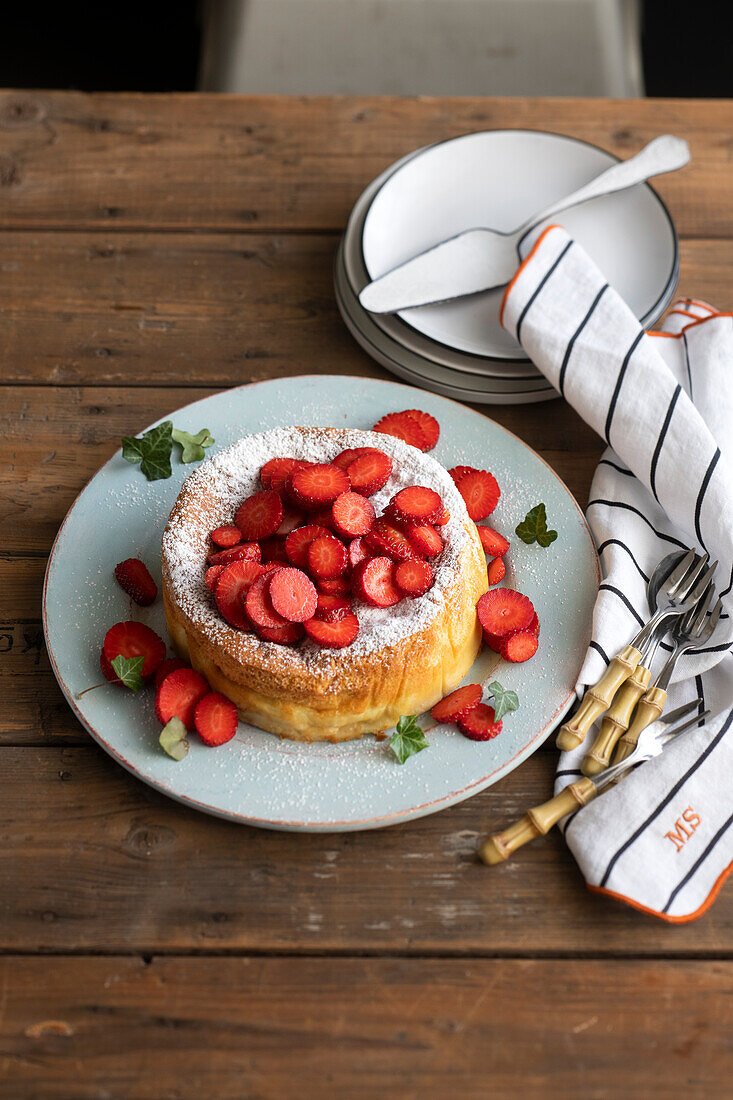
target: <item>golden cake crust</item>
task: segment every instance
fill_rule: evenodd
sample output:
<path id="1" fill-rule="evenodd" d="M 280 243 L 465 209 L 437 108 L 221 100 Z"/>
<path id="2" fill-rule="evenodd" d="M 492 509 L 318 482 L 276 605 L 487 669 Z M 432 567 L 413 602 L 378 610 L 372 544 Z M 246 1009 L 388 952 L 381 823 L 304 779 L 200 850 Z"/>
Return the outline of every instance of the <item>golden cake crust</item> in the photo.
<path id="1" fill-rule="evenodd" d="M 163 537 L 163 597 L 166 620 L 173 644 L 212 685 L 234 701 L 243 720 L 295 741 L 348 740 L 393 726 L 401 715 L 422 713 L 458 684 L 473 663 L 482 640 L 475 612 L 476 601 L 487 588 L 486 562 L 477 533 L 449 476 L 435 461 L 394 438 L 344 429 L 292 428 L 251 436 L 204 463 L 183 485 Z M 392 456 L 398 476 L 381 491 L 384 503 L 400 486 L 399 481 L 435 485 L 452 516 L 445 530 L 446 548 L 437 560 L 435 588 L 423 598 L 401 601 L 400 610 L 368 608 L 356 600 L 355 609 L 365 635 L 344 650 L 318 649 L 312 642 L 296 648 L 264 642 L 224 624 L 203 581 L 210 529 L 232 521 L 236 503 L 257 488 L 256 479 L 264 460 L 277 454 L 330 459 L 347 446 L 378 446 Z"/>

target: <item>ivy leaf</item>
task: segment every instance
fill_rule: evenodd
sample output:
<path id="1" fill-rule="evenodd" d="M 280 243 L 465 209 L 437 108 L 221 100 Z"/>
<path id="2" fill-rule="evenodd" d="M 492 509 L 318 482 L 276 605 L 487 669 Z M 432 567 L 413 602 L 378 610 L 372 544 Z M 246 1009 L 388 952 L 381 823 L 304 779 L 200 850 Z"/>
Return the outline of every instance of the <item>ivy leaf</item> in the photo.
<path id="1" fill-rule="evenodd" d="M 187 754 L 189 750 L 186 727 L 180 718 L 174 716 L 163 728 L 159 737 L 159 744 L 170 757 L 177 761 L 182 760 Z"/>
<path id="2" fill-rule="evenodd" d="M 498 721 L 504 717 L 508 712 L 515 711 L 519 706 L 519 701 L 516 692 L 509 690 L 505 690 L 497 680 L 488 685 L 488 691 L 492 696 L 495 715 L 495 720 Z"/>
<path id="3" fill-rule="evenodd" d="M 557 531 L 547 529 L 546 507 L 544 503 L 540 503 L 531 509 L 526 515 L 523 521 L 519 523 L 515 530 L 518 537 L 528 545 L 536 541 L 540 546 L 547 548 L 558 536 Z"/>
<path id="4" fill-rule="evenodd" d="M 200 461 L 205 457 L 205 449 L 211 446 L 215 441 L 208 429 L 204 428 L 194 435 L 182 430 L 173 428 L 172 435 L 173 441 L 181 446 L 182 450 L 181 461 L 185 463 Z"/>
<path id="5" fill-rule="evenodd" d="M 396 731 L 390 739 L 389 746 L 400 764 L 404 764 L 409 757 L 428 747 L 429 743 L 422 729 L 418 724 L 415 716 L 403 716 L 398 721 Z"/>
<path id="6" fill-rule="evenodd" d="M 122 437 L 122 458 L 131 463 L 141 463 L 141 470 L 148 480 L 165 479 L 171 477 L 172 421 L 168 420 L 144 433 L 141 437 Z"/>
<path id="7" fill-rule="evenodd" d="M 122 655 L 118 655 L 110 662 L 112 667 L 122 684 L 134 692 L 137 692 L 143 685 L 142 675 L 141 674 L 144 663 L 144 656 L 139 656 L 131 658 L 126 658 Z"/>

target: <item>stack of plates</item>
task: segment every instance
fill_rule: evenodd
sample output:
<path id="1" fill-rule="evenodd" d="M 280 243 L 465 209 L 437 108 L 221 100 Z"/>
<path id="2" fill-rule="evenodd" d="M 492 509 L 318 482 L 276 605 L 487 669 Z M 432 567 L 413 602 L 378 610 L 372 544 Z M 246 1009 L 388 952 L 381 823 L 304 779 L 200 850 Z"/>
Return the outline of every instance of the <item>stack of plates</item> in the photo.
<path id="1" fill-rule="evenodd" d="M 367 283 L 443 240 L 479 225 L 509 232 L 530 216 L 583 185 L 617 160 L 599 148 L 568 137 L 536 131 L 499 130 L 471 134 L 421 149 L 399 160 L 368 186 L 354 207 L 338 250 L 335 268 L 336 299 L 343 317 L 354 338 L 377 362 L 408 382 L 460 400 L 504 404 L 545 401 L 557 394 L 498 322 L 503 288 L 444 303 L 379 315 L 365 311 L 357 296 Z M 572 236 L 584 247 L 646 328 L 652 326 L 670 303 L 677 284 L 679 257 L 675 228 L 664 203 L 647 183 L 564 212 L 559 218 Z"/>

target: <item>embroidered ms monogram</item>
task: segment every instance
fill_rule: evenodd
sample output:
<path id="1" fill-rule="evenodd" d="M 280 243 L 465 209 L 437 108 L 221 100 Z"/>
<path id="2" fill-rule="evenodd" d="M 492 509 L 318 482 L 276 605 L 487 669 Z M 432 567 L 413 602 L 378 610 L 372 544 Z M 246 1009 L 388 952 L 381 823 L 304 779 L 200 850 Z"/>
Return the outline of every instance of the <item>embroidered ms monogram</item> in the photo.
<path id="1" fill-rule="evenodd" d="M 665 833 L 664 837 L 674 843 L 677 852 L 681 851 L 686 843 L 694 833 L 701 823 L 701 817 L 694 811 L 692 807 L 688 806 L 683 812 L 680 818 L 675 821 L 673 829 Z"/>

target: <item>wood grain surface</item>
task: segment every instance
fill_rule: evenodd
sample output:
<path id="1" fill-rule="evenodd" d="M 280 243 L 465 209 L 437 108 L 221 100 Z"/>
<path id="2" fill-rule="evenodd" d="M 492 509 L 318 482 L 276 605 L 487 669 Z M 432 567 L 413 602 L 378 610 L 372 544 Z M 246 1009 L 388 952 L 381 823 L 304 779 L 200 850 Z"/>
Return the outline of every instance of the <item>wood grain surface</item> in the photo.
<path id="1" fill-rule="evenodd" d="M 198 1097 L 486 1097 L 728 1097 L 732 1070 L 733 892 L 729 885 L 700 922 L 672 927 L 589 893 L 559 836 L 529 846 L 503 867 L 489 870 L 475 860 L 476 841 L 551 794 L 554 752 L 550 744 L 498 785 L 437 816 L 377 832 L 328 836 L 269 833 L 209 818 L 166 799 L 117 767 L 78 725 L 56 686 L 42 641 L 40 598 L 46 559 L 59 525 L 76 495 L 127 434 L 138 433 L 156 418 L 222 388 L 270 378 L 319 373 L 390 377 L 355 345 L 342 324 L 332 294 L 332 266 L 339 235 L 356 196 L 380 170 L 409 150 L 462 132 L 498 126 L 556 130 L 593 142 L 625 158 L 661 131 L 683 135 L 691 144 L 691 166 L 654 183 L 671 209 L 681 237 L 680 291 L 733 309 L 732 110 L 730 102 L 157 96 L 0 91 L 0 676 L 3 683 L 0 758 L 0 1097 L 126 1100 Z M 560 400 L 547 405 L 479 408 L 538 450 L 584 504 L 602 443 Z"/>

